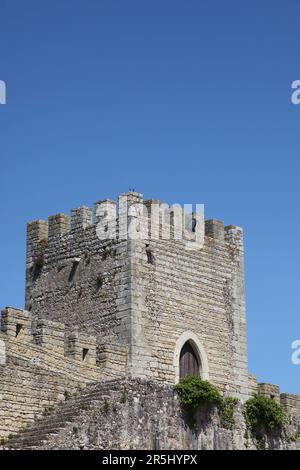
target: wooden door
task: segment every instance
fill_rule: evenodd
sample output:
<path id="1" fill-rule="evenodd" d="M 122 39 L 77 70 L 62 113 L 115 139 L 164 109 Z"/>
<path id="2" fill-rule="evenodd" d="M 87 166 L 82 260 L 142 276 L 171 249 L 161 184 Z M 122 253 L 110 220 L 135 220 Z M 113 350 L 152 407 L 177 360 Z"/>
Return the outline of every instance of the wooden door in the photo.
<path id="1" fill-rule="evenodd" d="M 192 347 L 189 342 L 186 342 L 182 348 L 180 355 L 180 378 L 182 378 L 188 376 L 199 376 L 199 363 L 196 355 L 193 348 Z"/>

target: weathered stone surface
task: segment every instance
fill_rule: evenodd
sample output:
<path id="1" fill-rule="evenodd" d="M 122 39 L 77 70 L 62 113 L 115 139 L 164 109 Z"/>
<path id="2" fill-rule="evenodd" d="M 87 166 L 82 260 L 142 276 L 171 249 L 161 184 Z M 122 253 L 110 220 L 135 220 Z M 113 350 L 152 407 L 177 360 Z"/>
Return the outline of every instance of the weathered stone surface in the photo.
<path id="1" fill-rule="evenodd" d="M 153 207 L 137 193 L 128 193 L 121 198 L 120 208 L 126 201 L 128 208 L 127 221 L 128 231 L 134 239 L 124 241 L 124 227 L 119 225 L 116 234 L 119 238 L 115 240 L 99 240 L 97 224 L 105 214 L 115 214 L 115 203 L 111 201 L 101 201 L 95 205 L 94 226 L 89 208 L 73 209 L 69 228 L 67 217 L 62 214 L 50 217 L 48 222 L 38 221 L 28 226 L 27 245 L 26 306 L 36 317 L 62 322 L 69 329 L 79 326 L 80 330 L 96 337 L 98 345 L 119 344 L 128 348 L 127 371 L 128 376 L 154 378 L 158 381 L 173 383 L 176 379 L 176 346 L 180 337 L 186 332 L 192 332 L 197 338 L 194 344 L 201 357 L 203 351 L 207 359 L 207 363 L 200 357 L 209 379 L 223 390 L 246 400 L 248 393 L 248 380 L 244 291 L 243 252 L 243 234 L 240 228 L 233 226 L 225 227 L 222 221 L 212 220 L 206 222 L 206 235 L 201 249 L 189 250 L 184 240 L 177 239 L 183 219 L 182 209 L 175 207 L 170 208 L 173 217 L 167 217 L 168 210 L 156 201 L 161 216 L 156 222 L 151 219 Z M 43 262 L 41 269 L 35 274 L 34 262 L 42 256 Z"/>
<path id="2" fill-rule="evenodd" d="M 126 357 L 128 353 L 118 345 L 116 351 L 103 349 L 101 362 L 97 367 L 96 362 L 95 339 L 79 333 L 65 335 L 64 327 L 61 323 L 44 320 L 35 326 L 30 312 L 8 308 L 2 312 L 1 320 L 0 345 L 2 353 L 0 364 L 0 438 L 4 438 L 18 431 L 42 415 L 46 410 L 75 392 L 84 388 L 86 384 L 93 383 L 103 380 L 108 380 L 115 376 L 125 376 Z M 83 349 L 87 350 L 86 358 L 82 356 Z"/>
<path id="3" fill-rule="evenodd" d="M 216 409 L 206 407 L 193 413 L 194 425 L 190 425 L 191 417 L 187 418 L 186 414 L 181 408 L 178 397 L 171 386 L 139 379 L 130 380 L 120 380 L 89 386 L 85 391 L 61 405 L 51 414 L 38 422 L 15 438 L 9 441 L 9 448 L 50 449 L 149 449 L 161 450 L 180 449 L 212 449 L 217 450 L 256 449 L 256 445 L 247 431 L 242 412 L 242 404 L 238 405 L 235 412 L 235 424 L 232 430 L 223 427 Z M 266 443 L 266 449 L 300 449 L 300 438 L 288 443 L 287 435 L 270 436 Z M 289 436 L 296 432 L 296 424 L 290 423 Z"/>
<path id="4" fill-rule="evenodd" d="M 242 229 L 232 225 L 225 227 L 222 221 L 213 219 L 205 222 L 193 214 L 184 215 L 181 208 L 174 205 L 170 208 L 156 200 L 143 201 L 141 193 L 129 192 L 119 198 L 120 216 L 115 225 L 116 202 L 109 200 L 96 202 L 94 212 L 86 206 L 71 211 L 71 217 L 60 214 L 28 224 L 26 263 L 26 311 L 6 307 L 1 314 L 0 347 L 0 438 L 5 439 L 39 420 L 33 429 L 41 429 L 51 418 L 44 417 L 48 410 L 63 402 L 54 421 L 62 430 L 58 442 L 47 436 L 47 445 L 55 447 L 81 446 L 66 423 L 66 416 L 72 417 L 72 401 L 63 403 L 75 393 L 79 394 L 73 405 L 83 405 L 79 423 L 85 447 L 152 448 L 159 445 L 163 448 L 242 448 L 252 444 L 243 440 L 245 426 L 241 413 L 237 413 L 236 426 L 232 432 L 221 427 L 217 416 L 199 415 L 198 420 L 201 425 L 196 433 L 186 425 L 171 387 L 179 378 L 179 360 L 182 347 L 189 342 L 199 363 L 199 374 L 217 386 L 223 394 L 236 396 L 243 402 L 256 392 L 268 396 L 280 402 L 290 419 L 291 433 L 296 425 L 293 420 L 300 418 L 300 396 L 280 394 L 278 387 L 271 384 L 257 384 L 256 377 L 248 375 L 244 289 L 244 254 Z M 115 409 L 110 409 L 111 424 L 101 410 L 103 398 L 89 392 L 93 384 L 113 401 L 117 397 Z M 117 405 L 121 387 L 125 387 L 130 398 Z M 286 447 L 287 443 L 280 438 L 267 445 L 271 447 Z M 120 383 L 120 378 L 147 380 Z M 185 231 L 184 221 L 193 231 Z M 105 434 L 101 433 L 100 425 L 105 426 Z"/>

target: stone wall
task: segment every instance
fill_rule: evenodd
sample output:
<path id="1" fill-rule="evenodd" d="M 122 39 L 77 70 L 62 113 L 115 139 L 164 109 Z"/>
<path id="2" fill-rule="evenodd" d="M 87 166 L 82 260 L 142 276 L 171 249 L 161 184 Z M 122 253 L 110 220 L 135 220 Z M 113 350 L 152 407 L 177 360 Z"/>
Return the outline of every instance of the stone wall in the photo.
<path id="1" fill-rule="evenodd" d="M 179 352 L 186 341 L 190 342 L 199 360 L 201 376 L 215 384 L 224 395 L 236 395 L 242 402 L 255 393 L 271 397 L 280 403 L 291 419 L 300 417 L 300 397 L 295 395 L 281 394 L 277 385 L 257 383 L 255 376 L 248 376 L 247 363 L 245 306 L 244 298 L 243 233 L 239 226 L 227 226 L 217 220 L 205 221 L 192 213 L 185 216 L 178 206 L 167 207 L 158 201 L 144 201 L 142 195 L 130 191 L 119 198 L 119 217 L 115 225 L 116 202 L 108 200 L 97 202 L 93 211 L 86 207 L 72 210 L 71 217 L 60 214 L 28 224 L 26 266 L 26 310 L 7 308 L 1 313 L 0 347 L 0 439 L 16 433 L 41 416 L 50 408 L 91 384 L 98 384 L 103 393 L 104 382 L 125 377 L 148 380 L 146 389 L 142 382 L 126 382 L 124 386 L 131 397 L 120 409 L 125 416 L 117 415 L 123 433 L 115 441 L 111 430 L 101 437 L 100 445 L 115 443 L 122 449 L 126 444 L 126 433 L 130 432 L 130 447 L 150 448 L 156 423 L 163 427 L 158 433 L 164 437 L 163 448 L 182 448 L 186 445 L 202 448 L 240 448 L 243 425 L 241 415 L 236 428 L 230 433 L 220 427 L 220 423 L 203 420 L 205 427 L 195 436 L 184 424 L 170 386 L 179 380 Z M 126 426 L 135 425 L 138 416 L 144 416 L 147 441 Z M 109 396 L 121 394 L 118 380 L 112 388 L 106 388 Z M 164 420 L 159 419 L 160 409 L 164 409 Z M 90 437 L 87 430 L 87 442 L 92 446 Z M 194 228 L 187 232 L 185 225 Z M 175 421 L 169 422 L 173 412 Z M 275 445 L 285 445 L 282 440 Z"/>
<path id="2" fill-rule="evenodd" d="M 215 220 L 207 221 L 197 220 L 196 229 L 200 242 L 194 250 L 187 247 L 187 240 L 193 243 L 193 233 L 184 230 L 184 223 L 193 224 L 193 215 L 184 217 L 181 209 L 173 206 L 169 209 L 158 201 L 144 201 L 141 194 L 129 192 L 119 199 L 119 208 L 126 216 L 118 219 L 115 232 L 112 219 L 116 211 L 116 203 L 112 201 L 101 201 L 95 204 L 94 217 L 91 209 L 84 207 L 72 210 L 71 217 L 61 214 L 49 217 L 48 221 L 35 221 L 27 227 L 26 307 L 35 316 L 65 323 L 68 330 L 78 325 L 81 331 L 96 336 L 97 345 L 115 343 L 128 348 L 127 375 L 153 378 L 159 381 L 174 383 L 178 378 L 178 363 L 182 337 L 192 341 L 200 360 L 203 375 L 224 390 L 243 398 L 248 397 L 248 382 L 244 293 L 243 252 L 242 229 L 232 226 L 224 228 L 223 223 Z M 154 207 L 159 217 L 153 222 Z M 101 239 L 105 229 L 109 239 Z M 125 239 L 128 231 L 132 239 Z M 183 232 L 185 240 L 179 239 Z"/>
<path id="3" fill-rule="evenodd" d="M 202 366 L 203 377 L 208 378 L 222 390 L 244 399 L 248 398 L 248 378 L 246 336 L 246 326 L 244 294 L 243 249 L 243 235 L 241 229 L 233 226 L 225 227 L 221 221 L 213 220 L 206 221 L 203 227 L 203 245 L 188 250 L 186 240 L 177 239 L 178 233 L 178 221 L 184 221 L 182 210 L 172 206 L 168 211 L 175 214 L 168 227 L 166 215 L 160 214 L 158 227 L 149 229 L 149 212 L 136 211 L 135 226 L 140 228 L 140 232 L 148 232 L 149 240 L 138 237 L 130 242 L 132 296 L 131 301 L 132 334 L 131 349 L 131 358 L 132 370 L 141 377 L 152 377 L 157 380 L 172 383 L 178 381 L 178 366 L 180 350 L 184 341 L 190 340 L 197 352 Z M 139 202 L 148 208 L 153 201 L 144 201 L 140 195 Z M 157 238 L 152 236 L 156 230 Z"/>
<path id="4" fill-rule="evenodd" d="M 243 415 L 243 408 L 241 402 L 236 406 L 234 417 L 235 422 L 232 430 L 224 426 L 216 409 L 205 407 L 188 415 L 181 407 L 177 395 L 169 385 L 138 379 L 130 380 L 119 380 L 89 387 L 79 395 L 62 404 L 46 417 L 6 444 L 11 448 L 30 449 L 73 449 L 92 450 L 107 449 L 186 450 L 202 450 L 209 449 L 218 450 L 255 449 L 259 446 L 247 430 Z M 292 419 L 285 433 L 269 435 L 264 444 L 267 449 L 300 449 L 300 439 L 297 431 L 299 422 Z"/>
<path id="5" fill-rule="evenodd" d="M 118 342 L 122 344 L 129 344 L 130 329 L 128 323 L 128 266 L 130 261 L 127 255 L 127 243 L 117 243 L 112 240 L 101 241 L 96 237 L 96 225 L 76 226 L 65 234 L 62 228 L 60 233 L 52 227 L 54 218 L 49 218 L 49 224 L 43 221 L 37 221 L 28 225 L 27 246 L 26 293 L 26 309 L 38 317 L 63 322 L 68 330 L 73 329 L 75 325 L 79 326 L 81 331 L 96 336 L 98 344 Z"/>
<path id="6" fill-rule="evenodd" d="M 249 393 L 251 397 L 256 394 L 265 396 L 275 400 L 281 406 L 285 413 L 289 417 L 295 417 L 300 420 L 300 395 L 291 394 L 285 393 L 281 393 L 278 385 L 267 383 L 257 383 L 256 377 L 252 375 L 249 375 Z"/>
<path id="7" fill-rule="evenodd" d="M 242 398 L 248 398 L 248 378 L 242 264 L 241 259 L 243 255 L 235 246 L 224 240 L 224 227 L 223 240 L 217 239 L 206 235 L 203 249 L 199 251 L 188 251 L 182 242 L 150 240 L 149 244 L 154 260 L 153 264 L 148 263 L 145 243 L 135 241 L 131 242 L 133 295 L 132 302 L 132 329 L 133 333 L 132 350 L 133 354 L 132 361 L 134 370 L 138 371 L 141 377 L 151 377 L 165 382 L 174 383 L 178 378 L 176 371 L 176 364 L 179 360 L 179 349 L 184 345 L 182 341 L 191 340 L 199 353 L 200 359 L 206 370 L 205 378 L 209 379 L 221 389 Z M 235 228 L 235 232 L 240 238 L 241 232 Z"/>
<path id="8" fill-rule="evenodd" d="M 300 418 L 300 396 L 294 394 L 282 393 L 280 397 L 281 406 L 285 409 L 286 413 L 287 413 L 292 416 L 296 416 L 299 420 Z"/>
<path id="9" fill-rule="evenodd" d="M 1 350 L 0 373 L 0 438 L 4 438 L 19 431 L 39 417 L 50 407 L 91 383 L 108 380 L 115 376 L 119 377 L 125 375 L 127 353 L 125 349 L 119 346 L 102 349 L 99 354 L 100 359 L 97 366 L 96 361 L 96 355 L 95 338 L 89 336 L 76 331 L 65 336 L 64 325 L 56 322 L 43 320 L 34 325 L 32 315 L 26 311 L 7 308 L 1 314 L 0 346 Z"/>

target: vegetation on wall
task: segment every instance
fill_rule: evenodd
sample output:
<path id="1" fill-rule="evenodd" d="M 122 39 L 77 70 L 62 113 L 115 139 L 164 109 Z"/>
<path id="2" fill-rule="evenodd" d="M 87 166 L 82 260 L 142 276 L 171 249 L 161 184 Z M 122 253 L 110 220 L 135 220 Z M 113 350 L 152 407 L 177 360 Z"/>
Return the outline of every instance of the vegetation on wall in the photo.
<path id="1" fill-rule="evenodd" d="M 234 412 L 235 408 L 238 403 L 238 399 L 234 397 L 228 396 L 227 397 L 223 397 L 222 400 L 221 404 L 219 407 L 219 411 L 220 415 L 221 423 L 224 427 L 228 429 L 232 429 L 235 423 L 234 416 Z"/>
<path id="2" fill-rule="evenodd" d="M 245 403 L 245 414 L 246 422 L 253 434 L 257 434 L 257 432 L 264 429 L 266 433 L 276 431 L 280 431 L 285 423 L 285 415 L 280 405 L 273 399 L 269 397 L 261 395 L 255 395 Z"/>
<path id="3" fill-rule="evenodd" d="M 190 412 L 201 406 L 208 405 L 218 407 L 221 422 L 224 427 L 231 429 L 234 424 L 234 409 L 238 402 L 238 399 L 231 397 L 223 397 L 215 386 L 209 382 L 204 380 L 197 376 L 189 376 L 180 380 L 180 382 L 176 385 L 174 387 L 180 398 L 181 405 Z"/>
<path id="4" fill-rule="evenodd" d="M 234 425 L 234 411 L 239 399 L 229 396 L 223 397 L 215 385 L 196 376 L 188 376 L 180 380 L 174 387 L 180 398 L 181 405 L 189 412 L 191 418 L 191 413 L 201 406 L 208 405 L 214 406 L 218 408 L 221 424 L 228 429 L 232 429 Z M 271 433 L 282 431 L 286 422 L 286 418 L 283 410 L 279 404 L 273 399 L 269 397 L 261 395 L 255 395 L 245 403 L 244 414 L 248 428 L 257 441 L 259 447 L 264 449 L 265 436 Z"/>
<path id="5" fill-rule="evenodd" d="M 173 387 L 179 395 L 181 404 L 185 407 L 192 408 L 196 408 L 202 405 L 208 404 L 213 405 L 220 405 L 222 401 L 222 398 L 220 393 L 216 387 L 207 381 L 202 380 L 200 377 L 194 376 L 188 376 L 180 380 L 180 382 Z"/>

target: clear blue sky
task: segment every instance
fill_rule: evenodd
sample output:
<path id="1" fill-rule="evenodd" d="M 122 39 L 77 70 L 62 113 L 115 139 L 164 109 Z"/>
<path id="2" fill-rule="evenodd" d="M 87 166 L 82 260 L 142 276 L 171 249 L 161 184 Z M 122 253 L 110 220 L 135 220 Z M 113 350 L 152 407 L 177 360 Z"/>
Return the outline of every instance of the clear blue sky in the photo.
<path id="1" fill-rule="evenodd" d="M 300 338 L 299 268 L 300 264 L 299 232 L 300 106 L 291 105 L 291 82 L 300 78 L 300 4 L 298 0 L 229 0 L 223 1 L 201 0 L 88 0 L 0 0 L 0 79 L 7 82 L 7 104 L 0 107 L 1 230 L 0 305 L 23 306 L 25 238 L 25 222 L 60 212 L 104 198 L 113 198 L 132 187 L 149 197 L 155 197 L 170 203 L 205 203 L 207 217 L 223 219 L 226 224 L 241 225 L 245 231 L 249 370 L 257 373 L 259 380 L 280 384 L 283 391 L 300 393 L 300 366 L 291 365 L 291 341 Z"/>

